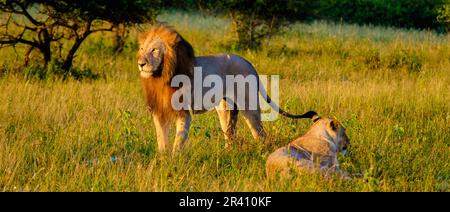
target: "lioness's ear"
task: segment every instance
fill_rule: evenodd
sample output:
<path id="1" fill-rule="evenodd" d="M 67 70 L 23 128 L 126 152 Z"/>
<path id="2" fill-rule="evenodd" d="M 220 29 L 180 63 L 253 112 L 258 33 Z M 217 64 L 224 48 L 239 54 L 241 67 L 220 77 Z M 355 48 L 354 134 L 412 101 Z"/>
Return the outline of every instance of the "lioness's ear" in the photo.
<path id="1" fill-rule="evenodd" d="M 330 122 L 330 126 L 333 131 L 336 131 L 340 126 L 340 122 L 334 119 L 333 118 Z"/>

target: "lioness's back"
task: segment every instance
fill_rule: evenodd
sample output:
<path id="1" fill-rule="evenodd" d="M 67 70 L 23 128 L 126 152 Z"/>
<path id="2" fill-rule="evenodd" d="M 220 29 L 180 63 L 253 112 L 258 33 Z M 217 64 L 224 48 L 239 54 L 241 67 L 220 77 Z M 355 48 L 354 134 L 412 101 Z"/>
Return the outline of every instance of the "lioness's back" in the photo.
<path id="1" fill-rule="evenodd" d="M 267 176 L 272 176 L 277 173 L 283 175 L 287 174 L 290 169 L 292 168 L 296 169 L 300 168 L 300 169 L 304 168 L 306 169 L 310 168 L 313 164 L 308 160 L 303 159 L 304 155 L 302 153 L 294 151 L 285 146 L 278 149 L 271 154 L 269 156 L 266 162 L 266 172 Z"/>

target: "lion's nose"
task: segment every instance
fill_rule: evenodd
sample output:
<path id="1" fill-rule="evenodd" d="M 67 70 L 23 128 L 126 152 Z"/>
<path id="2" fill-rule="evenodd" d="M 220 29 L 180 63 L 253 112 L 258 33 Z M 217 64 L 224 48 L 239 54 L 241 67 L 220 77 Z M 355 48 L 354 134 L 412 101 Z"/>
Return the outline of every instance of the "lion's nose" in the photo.
<path id="1" fill-rule="evenodd" d="M 143 63 L 138 63 L 139 67 L 143 68 L 146 64 L 145 62 Z"/>

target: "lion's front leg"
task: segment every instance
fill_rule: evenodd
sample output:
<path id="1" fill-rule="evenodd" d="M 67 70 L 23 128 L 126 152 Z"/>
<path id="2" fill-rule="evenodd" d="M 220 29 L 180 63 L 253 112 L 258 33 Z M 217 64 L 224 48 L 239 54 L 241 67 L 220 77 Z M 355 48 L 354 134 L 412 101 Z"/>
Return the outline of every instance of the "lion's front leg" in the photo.
<path id="1" fill-rule="evenodd" d="M 337 155 L 334 160 L 334 162 L 335 172 L 340 176 L 342 180 L 351 180 L 352 178 L 345 172 L 340 169 L 340 167 L 337 157 Z"/>
<path id="2" fill-rule="evenodd" d="M 156 130 L 158 147 L 158 151 L 160 152 L 164 152 L 169 142 L 168 138 L 169 136 L 169 121 L 160 117 L 161 116 L 153 115 L 153 119 Z"/>
<path id="3" fill-rule="evenodd" d="M 191 120 L 191 116 L 189 112 L 186 112 L 184 115 L 176 119 L 176 134 L 173 150 L 174 153 L 180 150 L 184 145 L 188 137 Z"/>

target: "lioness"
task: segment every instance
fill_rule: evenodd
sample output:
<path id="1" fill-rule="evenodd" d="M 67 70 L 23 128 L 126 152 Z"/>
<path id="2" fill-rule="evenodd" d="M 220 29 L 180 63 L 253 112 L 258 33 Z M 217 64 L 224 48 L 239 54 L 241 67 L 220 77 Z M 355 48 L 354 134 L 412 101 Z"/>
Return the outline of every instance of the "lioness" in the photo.
<path id="1" fill-rule="evenodd" d="M 350 143 L 349 139 L 342 124 L 335 119 L 323 118 L 316 114 L 311 117 L 314 123 L 306 133 L 289 144 L 276 150 L 271 154 L 269 156 L 266 163 L 266 172 L 268 176 L 274 176 L 274 174 L 278 172 L 282 175 L 288 174 L 290 170 L 309 173 L 316 170 L 328 176 L 337 171 L 343 178 L 347 178 L 347 176 L 339 170 L 339 164 L 337 159 L 337 155 L 339 152 L 345 154 Z"/>
<path id="2" fill-rule="evenodd" d="M 262 138 L 265 134 L 261 121 L 259 98 L 258 94 L 255 99 L 251 100 L 246 89 L 237 92 L 236 96 L 228 96 L 226 90 L 232 89 L 227 87 L 222 90 L 224 98 L 220 101 L 216 101 L 213 105 L 203 106 L 199 110 L 194 107 L 196 102 L 201 102 L 194 93 L 194 89 L 189 90 L 192 94 L 189 103 L 190 109 L 175 110 L 172 104 L 172 98 L 177 91 L 190 88 L 185 86 L 171 87 L 171 80 L 176 76 L 185 75 L 194 85 L 194 67 L 202 67 L 204 77 L 214 75 L 224 81 L 227 76 L 254 76 L 259 80 L 256 70 L 250 63 L 241 57 L 235 55 L 225 54 L 210 56 L 195 57 L 193 48 L 181 35 L 172 28 L 164 24 L 160 24 L 153 27 L 138 40 L 140 48 L 137 57 L 138 66 L 142 80 L 148 108 L 152 114 L 157 134 L 158 150 L 164 151 L 168 143 L 168 135 L 169 127 L 172 122 L 176 122 L 176 135 L 173 150 L 175 151 L 181 148 L 187 139 L 191 120 L 191 114 L 202 113 L 215 108 L 220 117 L 220 124 L 226 139 L 231 139 L 235 136 L 237 117 L 239 110 L 243 115 L 255 139 Z M 305 115 L 292 115 L 282 110 L 272 101 L 264 89 L 258 89 L 258 91 L 270 105 L 274 109 L 282 115 L 292 118 L 305 118 Z M 239 105 L 235 99 L 243 96 L 245 101 L 243 105 Z M 256 102 L 256 109 L 249 109 L 244 106 Z M 201 89 L 202 96 L 209 91 L 206 87 Z M 234 105 L 231 110 L 227 105 Z"/>

